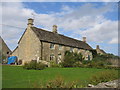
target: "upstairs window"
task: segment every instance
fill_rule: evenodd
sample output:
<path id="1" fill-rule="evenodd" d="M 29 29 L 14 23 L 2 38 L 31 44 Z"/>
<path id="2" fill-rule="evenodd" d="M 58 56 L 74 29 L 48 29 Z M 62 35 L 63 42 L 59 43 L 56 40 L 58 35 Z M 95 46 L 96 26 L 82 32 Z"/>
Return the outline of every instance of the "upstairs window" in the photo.
<path id="1" fill-rule="evenodd" d="M 50 45 L 50 49 L 54 49 L 55 45 L 51 43 Z"/>
<path id="2" fill-rule="evenodd" d="M 54 60 L 54 54 L 51 54 L 50 57 L 50 61 L 53 60 Z"/>
<path id="3" fill-rule="evenodd" d="M 59 45 L 59 50 L 62 50 L 62 45 Z"/>
<path id="4" fill-rule="evenodd" d="M 73 52 L 73 48 L 71 46 L 70 51 L 71 52 Z"/>
<path id="5" fill-rule="evenodd" d="M 80 53 L 81 49 L 78 48 L 78 53 Z"/>

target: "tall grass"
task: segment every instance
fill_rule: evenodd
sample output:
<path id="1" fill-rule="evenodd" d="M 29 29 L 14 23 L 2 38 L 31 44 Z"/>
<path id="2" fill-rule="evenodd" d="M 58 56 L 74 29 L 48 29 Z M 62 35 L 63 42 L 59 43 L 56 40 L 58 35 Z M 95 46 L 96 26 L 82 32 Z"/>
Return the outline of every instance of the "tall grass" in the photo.
<path id="1" fill-rule="evenodd" d="M 118 71 L 113 69 L 114 70 L 109 70 L 98 72 L 96 72 L 92 77 L 91 75 L 90 82 L 90 83 L 95 85 L 102 82 L 105 82 L 113 80 L 118 79 Z"/>

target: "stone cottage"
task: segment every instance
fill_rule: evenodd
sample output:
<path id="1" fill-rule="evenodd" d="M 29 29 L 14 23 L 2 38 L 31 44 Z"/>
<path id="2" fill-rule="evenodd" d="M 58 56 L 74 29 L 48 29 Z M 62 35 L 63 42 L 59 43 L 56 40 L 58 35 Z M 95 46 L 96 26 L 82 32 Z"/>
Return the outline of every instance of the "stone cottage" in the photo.
<path id="1" fill-rule="evenodd" d="M 100 49 L 99 45 L 97 45 L 96 48 L 97 55 L 98 54 L 103 55 L 107 53 L 104 51 L 105 50 Z"/>
<path id="2" fill-rule="evenodd" d="M 30 18 L 29 20 L 28 18 L 28 25 L 25 31 L 20 39 L 18 43 L 18 45 L 14 51 L 13 50 L 13 55 L 18 57 L 18 60 L 21 60 L 23 64 L 32 60 L 44 60 L 48 62 L 51 61 L 56 61 L 54 62 L 59 63 L 64 60 L 63 59 L 64 57 L 65 51 L 70 50 L 68 51 L 74 52 L 81 53 L 85 59 L 86 60 L 92 60 L 93 56 L 91 51 L 93 50 L 86 42 L 86 37 L 83 37 L 83 41 L 78 40 L 62 35 L 57 32 L 57 26 L 55 25 L 53 25 L 53 30 L 51 32 L 43 29 L 39 28 L 33 26 L 33 22 L 34 20 Z"/>
<path id="3" fill-rule="evenodd" d="M 0 53 L 1 51 L 4 56 L 5 56 L 9 53 L 11 53 L 11 51 L 7 45 L 4 41 L 0 35 Z"/>

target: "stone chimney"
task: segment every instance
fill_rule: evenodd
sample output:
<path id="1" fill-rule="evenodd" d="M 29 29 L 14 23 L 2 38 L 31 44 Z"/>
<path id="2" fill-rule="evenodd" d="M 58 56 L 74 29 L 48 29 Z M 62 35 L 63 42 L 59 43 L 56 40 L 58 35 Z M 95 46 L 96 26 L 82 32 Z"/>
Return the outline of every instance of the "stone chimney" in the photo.
<path id="1" fill-rule="evenodd" d="M 97 46 L 96 44 L 96 49 L 100 49 L 98 44 Z"/>
<path id="2" fill-rule="evenodd" d="M 53 33 L 57 33 L 57 25 L 53 25 L 52 33 L 53 31 Z"/>
<path id="3" fill-rule="evenodd" d="M 83 37 L 83 42 L 87 43 L 86 42 L 86 37 Z"/>
<path id="4" fill-rule="evenodd" d="M 34 24 L 33 25 L 34 19 L 30 18 L 28 20 L 28 25 L 27 23 L 28 27 L 32 27 Z"/>

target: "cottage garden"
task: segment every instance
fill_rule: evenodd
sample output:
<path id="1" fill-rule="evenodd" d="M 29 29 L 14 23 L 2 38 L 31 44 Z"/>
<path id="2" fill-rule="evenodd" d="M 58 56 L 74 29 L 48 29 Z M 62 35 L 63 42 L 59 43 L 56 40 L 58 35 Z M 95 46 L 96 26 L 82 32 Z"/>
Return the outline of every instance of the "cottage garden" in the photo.
<path id="1" fill-rule="evenodd" d="M 34 61 L 28 62 L 30 63 L 25 63 L 25 65 L 23 66 L 19 66 L 11 65 L 13 66 L 3 65 L 3 80 L 2 78 L 3 84 L 3 88 L 81 88 L 88 87 L 89 84 L 95 85 L 99 84 L 98 83 L 111 81 L 120 78 L 118 74 L 119 68 L 119 67 L 112 66 L 112 62 L 109 61 L 110 58 L 117 59 L 120 58 L 111 54 L 101 55 L 97 54 L 99 55 L 95 54 L 93 60 L 89 61 L 85 61 L 81 54 L 74 53 L 72 52 L 66 51 L 65 54 L 64 62 L 57 64 L 54 62 L 50 62 L 50 66 L 49 67 L 46 65 L 42 63 L 38 63 Z"/>

